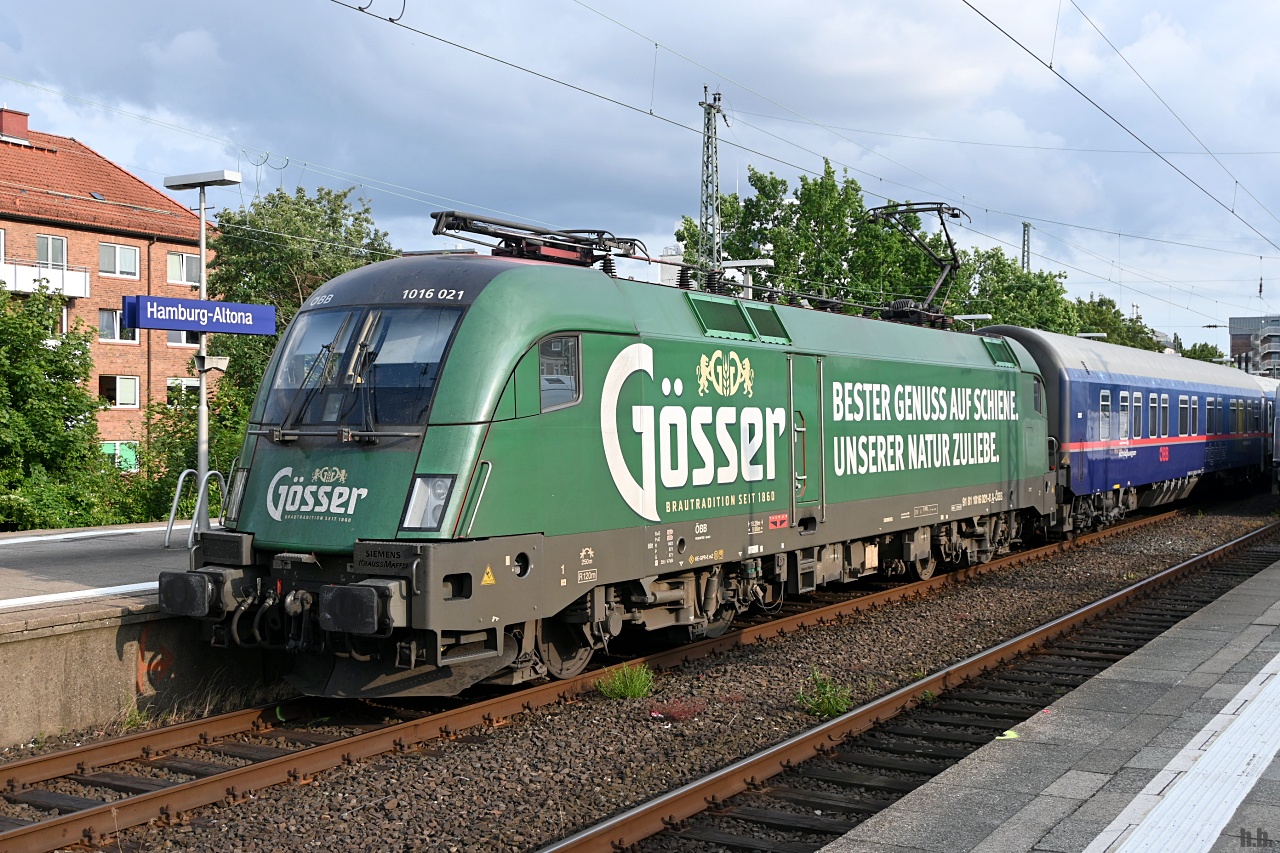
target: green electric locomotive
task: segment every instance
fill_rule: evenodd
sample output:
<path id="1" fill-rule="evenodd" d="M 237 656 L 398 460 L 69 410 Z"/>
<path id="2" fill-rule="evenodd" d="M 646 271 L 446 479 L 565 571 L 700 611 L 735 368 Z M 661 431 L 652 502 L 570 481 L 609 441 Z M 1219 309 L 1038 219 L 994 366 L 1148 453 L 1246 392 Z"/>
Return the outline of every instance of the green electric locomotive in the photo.
<path id="1" fill-rule="evenodd" d="M 928 577 L 941 565 L 983 562 L 1054 518 L 1056 501 L 1042 379 L 1024 347 L 1007 338 L 940 331 L 618 278 L 593 267 L 621 244 L 602 235 L 550 232 L 438 213 L 438 228 L 463 226 L 498 237 L 495 255 L 408 256 L 353 270 L 316 289 L 283 336 L 263 381 L 230 491 L 224 529 L 199 534 L 187 572 L 166 572 L 159 579 L 162 610 L 197 618 L 212 645 L 275 648 L 293 656 L 292 681 L 307 693 L 340 696 L 443 695 L 480 682 L 504 684 L 578 674 L 596 650 L 624 632 L 674 632 L 688 638 L 716 635 L 742 610 L 873 572 Z"/>

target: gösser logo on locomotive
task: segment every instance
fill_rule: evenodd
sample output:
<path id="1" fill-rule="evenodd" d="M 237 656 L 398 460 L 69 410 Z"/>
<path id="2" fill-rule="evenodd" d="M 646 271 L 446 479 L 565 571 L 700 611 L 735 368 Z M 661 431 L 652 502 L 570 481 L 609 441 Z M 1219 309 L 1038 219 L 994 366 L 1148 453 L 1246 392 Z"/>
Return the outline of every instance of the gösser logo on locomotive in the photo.
<path id="1" fill-rule="evenodd" d="M 1059 538 L 1114 522 L 1131 510 L 1184 498 L 1199 482 L 1262 479 L 1271 471 L 1275 386 L 1229 368 L 1005 325 L 966 334 L 623 279 L 589 267 L 629 241 L 550 232 L 472 218 L 473 228 L 500 241 L 494 255 L 408 256 L 355 269 L 318 288 L 282 336 L 263 381 L 231 485 L 223 528 L 199 533 L 186 570 L 160 575 L 161 609 L 194 619 L 210 646 L 261 648 L 282 657 L 295 686 L 307 693 L 338 696 L 448 695 L 477 683 L 504 684 L 577 674 L 615 635 L 658 631 L 684 640 L 718 635 L 745 609 L 871 573 L 928 577 L 938 570 L 987 561 L 1028 537 Z M 437 214 L 437 229 L 463 215 Z"/>

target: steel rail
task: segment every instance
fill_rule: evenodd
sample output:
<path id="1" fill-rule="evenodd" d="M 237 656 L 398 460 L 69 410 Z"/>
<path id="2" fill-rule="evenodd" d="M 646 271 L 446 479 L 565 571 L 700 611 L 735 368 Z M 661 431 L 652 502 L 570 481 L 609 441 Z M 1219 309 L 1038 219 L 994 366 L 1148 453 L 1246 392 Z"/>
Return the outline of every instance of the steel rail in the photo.
<path id="1" fill-rule="evenodd" d="M 291 700 L 116 737 L 78 747 L 0 764 L 0 780 L 8 791 L 15 791 L 36 783 L 115 763 L 147 757 L 152 753 L 159 753 L 214 740 L 231 735 L 263 729 L 276 722 L 299 718 L 298 700 Z M 0 841 L 5 841 L 5 835 L 0 832 Z"/>
<path id="2" fill-rule="evenodd" d="M 590 691 L 602 675 L 620 666 L 642 663 L 658 669 L 674 667 L 695 659 L 777 637 L 803 628 L 908 599 L 994 571 L 1027 562 L 1174 517 L 1177 510 L 937 576 L 733 631 L 727 634 L 568 679 L 531 687 L 519 692 L 364 733 L 334 743 L 315 746 L 286 755 L 42 821 L 0 833 L 0 851 L 7 853 L 40 853 L 82 841 L 97 843 L 123 829 L 155 820 L 181 820 L 185 812 L 212 803 L 237 800 L 253 790 L 302 779 L 317 772 L 393 750 L 406 751 L 425 741 L 450 737 L 460 730 L 499 724 L 502 719 Z M 266 734 L 277 708 L 293 706 L 275 704 L 105 741 L 46 756 L 40 756 L 0 765 L 0 776 L 12 790 L 74 772 L 86 773 L 99 767 L 247 731 Z"/>
<path id="3" fill-rule="evenodd" d="M 618 849 L 636 843 L 702 811 L 724 799 L 743 792 L 799 763 L 830 751 L 830 744 L 861 733 L 883 721 L 920 704 L 927 694 L 936 695 L 1042 645 L 1102 615 L 1111 612 L 1245 546 L 1280 533 L 1280 522 L 1273 523 L 1169 568 L 1110 595 L 894 691 L 805 732 L 773 746 L 553 844 L 540 848 L 537 853 L 561 853 Z"/>

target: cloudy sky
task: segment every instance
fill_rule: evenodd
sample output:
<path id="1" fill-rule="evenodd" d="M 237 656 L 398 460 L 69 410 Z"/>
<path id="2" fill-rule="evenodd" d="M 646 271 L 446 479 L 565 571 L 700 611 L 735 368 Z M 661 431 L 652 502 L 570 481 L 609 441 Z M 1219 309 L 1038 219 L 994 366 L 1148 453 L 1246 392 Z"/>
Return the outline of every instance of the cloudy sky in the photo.
<path id="1" fill-rule="evenodd" d="M 211 204 L 233 207 L 275 187 L 358 185 L 399 248 L 432 248 L 430 211 L 455 207 L 559 227 L 602 228 L 641 239 L 659 253 L 682 214 L 698 215 L 703 85 L 721 92 L 730 126 L 720 125 L 722 189 L 745 188 L 748 165 L 789 178 L 821 170 L 823 156 L 858 179 L 872 205 L 883 199 L 943 200 L 967 210 L 973 223 L 956 235 L 961 246 L 999 246 L 1018 256 L 1023 221 L 1032 222 L 1033 266 L 1067 272 L 1071 295 L 1105 294 L 1161 330 L 1227 348 L 1227 318 L 1280 312 L 1280 57 L 1271 47 L 1280 5 L 1232 0 L 1209 4 L 1187 0 L 949 0 L 627 3 L 616 0 L 494 0 L 452 4 L 415 0 L 225 0 L 215 3 L 67 0 L 56 5 L 6 4 L 0 11 L 0 102 L 30 113 L 32 129 L 75 137 L 156 185 L 167 175 L 226 168 L 244 172 L 243 187 L 212 191 Z"/>

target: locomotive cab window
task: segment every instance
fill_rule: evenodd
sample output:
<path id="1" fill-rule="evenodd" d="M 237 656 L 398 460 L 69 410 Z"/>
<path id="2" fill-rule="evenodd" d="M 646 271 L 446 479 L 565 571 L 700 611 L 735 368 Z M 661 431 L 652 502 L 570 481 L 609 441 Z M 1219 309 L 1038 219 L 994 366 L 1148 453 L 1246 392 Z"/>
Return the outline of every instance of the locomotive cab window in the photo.
<path id="1" fill-rule="evenodd" d="M 325 425 L 372 429 L 381 424 L 423 424 L 443 365 L 444 353 L 462 314 L 459 308 L 430 306 L 378 306 L 300 312 L 287 331 L 272 368 L 274 372 L 255 408 L 255 421 L 290 428 L 303 425 Z"/>
<path id="2" fill-rule="evenodd" d="M 1043 382 L 1039 376 L 1033 376 L 1033 404 L 1034 410 L 1038 413 L 1043 414 L 1043 407 L 1044 393 Z"/>
<path id="3" fill-rule="evenodd" d="M 1111 435 L 1111 395 L 1109 390 L 1100 391 L 1099 404 L 1099 439 L 1104 441 L 1110 439 Z"/>
<path id="4" fill-rule="evenodd" d="M 543 340 L 539 345 L 539 367 L 540 405 L 543 412 L 573 405 L 581 399 L 579 348 L 578 336 L 558 336 Z"/>

